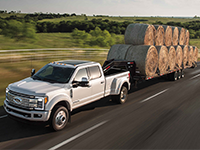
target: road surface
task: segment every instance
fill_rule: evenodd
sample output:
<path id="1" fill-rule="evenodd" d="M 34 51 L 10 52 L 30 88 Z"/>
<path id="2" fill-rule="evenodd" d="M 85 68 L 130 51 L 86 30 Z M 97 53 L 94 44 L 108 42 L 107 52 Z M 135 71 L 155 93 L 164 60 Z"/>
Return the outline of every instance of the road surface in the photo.
<path id="1" fill-rule="evenodd" d="M 170 81 L 160 78 L 150 80 L 139 84 L 137 89 L 132 89 L 129 93 L 128 99 L 126 103 L 122 105 L 116 104 L 109 99 L 111 98 L 105 98 L 93 103 L 78 109 L 73 112 L 71 123 L 63 130 L 59 132 L 53 132 L 46 126 L 20 124 L 9 118 L 1 108 L 0 111 L 0 149 L 82 149 L 200 149 L 200 77 L 200 65 L 196 69 L 187 69 L 185 72 L 185 77 L 177 81 Z"/>

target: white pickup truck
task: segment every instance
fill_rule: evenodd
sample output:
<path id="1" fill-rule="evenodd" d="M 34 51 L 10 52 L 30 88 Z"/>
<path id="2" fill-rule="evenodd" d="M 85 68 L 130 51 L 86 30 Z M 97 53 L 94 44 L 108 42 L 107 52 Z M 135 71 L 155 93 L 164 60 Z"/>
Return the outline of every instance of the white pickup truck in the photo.
<path id="1" fill-rule="evenodd" d="M 70 112 L 75 109 L 82 106 L 100 99 L 106 96 L 112 95 L 117 102 L 122 104 L 126 101 L 128 92 L 130 88 L 130 72 L 124 68 L 130 67 L 131 62 L 118 62 L 120 67 L 114 66 L 109 65 L 110 62 L 106 62 L 103 69 L 100 64 L 95 62 L 75 60 L 65 60 L 50 63 L 46 65 L 37 72 L 33 69 L 31 77 L 26 78 L 20 81 L 10 84 L 6 89 L 6 99 L 4 102 L 4 107 L 7 113 L 13 118 L 22 120 L 46 122 L 48 121 L 52 128 L 56 131 L 63 129 L 66 125 L 70 119 Z"/>

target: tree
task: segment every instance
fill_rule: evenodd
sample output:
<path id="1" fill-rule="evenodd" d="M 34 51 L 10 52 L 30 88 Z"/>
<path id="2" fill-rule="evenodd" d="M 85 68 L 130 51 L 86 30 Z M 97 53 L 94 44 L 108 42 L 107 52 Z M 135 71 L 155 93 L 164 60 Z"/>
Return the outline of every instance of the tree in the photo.
<path id="1" fill-rule="evenodd" d="M 5 36 L 18 39 L 18 40 L 24 38 L 36 38 L 36 33 L 35 26 L 33 24 L 29 23 L 22 22 L 14 20 L 10 20 L 8 21 L 7 21 L 2 29 L 2 34 Z"/>

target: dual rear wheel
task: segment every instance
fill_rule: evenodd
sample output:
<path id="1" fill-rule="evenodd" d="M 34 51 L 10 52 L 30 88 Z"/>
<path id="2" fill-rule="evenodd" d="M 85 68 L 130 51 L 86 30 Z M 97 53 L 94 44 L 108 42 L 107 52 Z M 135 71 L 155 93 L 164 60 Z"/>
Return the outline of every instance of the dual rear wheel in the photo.
<path id="1" fill-rule="evenodd" d="M 176 71 L 172 73 L 168 74 L 168 79 L 172 81 L 175 81 L 179 79 L 184 77 L 184 71 L 183 70 L 179 70 L 177 71 Z"/>

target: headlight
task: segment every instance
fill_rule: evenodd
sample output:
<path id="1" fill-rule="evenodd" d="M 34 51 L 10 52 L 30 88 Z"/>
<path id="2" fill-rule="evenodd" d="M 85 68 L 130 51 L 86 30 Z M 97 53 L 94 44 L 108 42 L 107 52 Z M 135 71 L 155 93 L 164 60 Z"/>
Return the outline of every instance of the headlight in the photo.
<path id="1" fill-rule="evenodd" d="M 9 88 L 6 88 L 6 99 L 8 102 L 8 96 Z"/>
<path id="2" fill-rule="evenodd" d="M 48 98 L 46 97 L 36 97 L 37 101 L 37 107 L 34 108 L 37 110 L 44 110 L 44 105 L 48 102 Z"/>
<path id="3" fill-rule="evenodd" d="M 9 91 L 9 88 L 6 88 L 6 95 Z"/>

